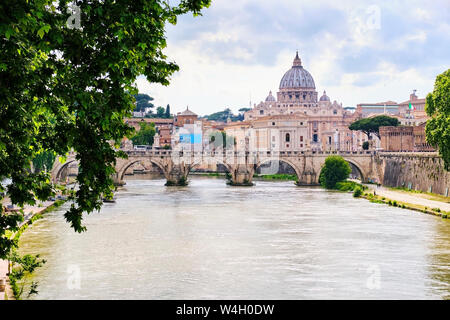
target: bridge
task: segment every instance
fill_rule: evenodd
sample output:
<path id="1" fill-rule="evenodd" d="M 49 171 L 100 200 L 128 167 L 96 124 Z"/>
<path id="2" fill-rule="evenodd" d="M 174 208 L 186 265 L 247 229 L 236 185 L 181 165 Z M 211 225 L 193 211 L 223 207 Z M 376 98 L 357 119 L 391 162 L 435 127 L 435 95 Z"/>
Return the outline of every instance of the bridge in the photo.
<path id="1" fill-rule="evenodd" d="M 154 165 L 160 169 L 167 181 L 166 185 L 183 185 L 187 183 L 189 173 L 199 167 L 205 167 L 212 164 L 222 164 L 230 175 L 230 185 L 252 185 L 254 174 L 258 168 L 266 164 L 284 162 L 291 166 L 295 171 L 299 185 L 318 185 L 320 172 L 326 158 L 331 155 L 340 155 L 357 170 L 363 182 L 371 180 L 382 181 L 384 171 L 376 153 L 371 151 L 331 151 L 327 152 L 299 151 L 281 151 L 277 152 L 269 151 L 243 151 L 223 150 L 217 152 L 197 151 L 150 150 L 146 151 L 131 150 L 125 152 L 129 158 L 125 159 L 118 158 L 116 162 L 116 173 L 114 179 L 116 184 L 123 185 L 125 172 L 132 166 L 138 163 L 148 170 Z M 52 179 L 55 183 L 61 180 L 61 174 L 70 164 L 76 162 L 75 156 L 72 152 L 64 163 L 56 160 L 52 170 Z"/>

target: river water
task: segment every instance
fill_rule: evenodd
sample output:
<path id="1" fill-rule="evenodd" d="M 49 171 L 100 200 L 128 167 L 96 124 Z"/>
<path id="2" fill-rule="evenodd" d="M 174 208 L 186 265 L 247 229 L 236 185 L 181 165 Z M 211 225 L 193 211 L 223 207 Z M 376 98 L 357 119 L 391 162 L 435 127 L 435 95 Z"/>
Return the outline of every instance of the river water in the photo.
<path id="1" fill-rule="evenodd" d="M 105 204 L 100 213 L 92 213 L 85 220 L 88 231 L 82 234 L 73 232 L 63 218 L 65 207 L 47 214 L 24 233 L 20 244 L 22 253 L 40 253 L 47 263 L 37 270 L 33 280 L 39 281 L 39 294 L 32 299 L 314 299 L 322 298 L 387 299 L 433 299 L 450 298 L 450 222 L 433 216 L 353 198 L 351 194 L 327 191 L 313 187 L 297 187 L 291 182 L 276 182 L 258 181 L 255 187 L 227 187 L 223 179 L 193 177 L 188 187 L 163 187 L 165 180 L 128 180 L 126 186 L 116 194 L 117 202 Z"/>

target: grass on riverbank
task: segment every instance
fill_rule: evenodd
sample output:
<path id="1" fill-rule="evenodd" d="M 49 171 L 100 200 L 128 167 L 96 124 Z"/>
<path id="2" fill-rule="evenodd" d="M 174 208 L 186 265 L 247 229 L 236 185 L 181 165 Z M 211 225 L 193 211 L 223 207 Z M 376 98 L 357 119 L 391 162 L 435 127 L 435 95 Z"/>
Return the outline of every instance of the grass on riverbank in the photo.
<path id="1" fill-rule="evenodd" d="M 389 187 L 389 189 L 402 192 L 405 193 L 414 193 L 414 195 L 429 200 L 438 201 L 446 203 L 450 203 L 450 197 L 446 197 L 446 196 L 434 193 L 426 192 L 418 190 L 409 189 L 404 187 Z"/>
<path id="2" fill-rule="evenodd" d="M 264 175 L 260 174 L 256 174 L 255 173 L 254 178 L 256 178 L 264 180 L 278 180 L 293 181 L 297 181 L 298 179 L 296 175 L 294 174 L 270 174 Z"/>
<path id="3" fill-rule="evenodd" d="M 368 200 L 373 203 L 387 204 L 387 205 L 400 208 L 413 210 L 441 217 L 446 219 L 450 219 L 450 212 L 441 211 L 439 208 L 429 208 L 422 205 L 412 204 L 405 202 L 389 199 L 383 196 L 375 195 L 373 191 L 365 192 L 360 197 Z"/>
<path id="4" fill-rule="evenodd" d="M 293 181 L 297 181 L 297 176 L 294 174 L 269 174 L 265 175 L 261 174 L 254 174 L 253 178 L 264 180 L 278 180 Z M 199 176 L 218 177 L 226 177 L 227 175 L 226 173 L 210 172 L 211 173 L 203 172 L 193 172 L 192 174 Z"/>

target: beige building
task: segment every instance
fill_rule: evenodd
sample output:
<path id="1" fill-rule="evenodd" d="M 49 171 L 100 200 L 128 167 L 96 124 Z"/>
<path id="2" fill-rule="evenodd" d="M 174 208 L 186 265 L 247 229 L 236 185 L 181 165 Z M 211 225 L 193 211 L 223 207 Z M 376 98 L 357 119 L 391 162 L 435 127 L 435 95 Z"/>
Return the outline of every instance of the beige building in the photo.
<path id="1" fill-rule="evenodd" d="M 247 140 L 252 141 L 250 135 L 254 135 L 254 144 L 262 149 L 273 150 L 277 148 L 281 151 L 296 151 L 311 150 L 315 151 L 326 150 L 357 150 L 362 143 L 361 134 L 353 132 L 347 128 L 351 123 L 358 119 L 358 115 L 345 109 L 336 101 L 331 102 L 325 91 L 319 99 L 314 80 L 310 73 L 302 66 L 302 62 L 297 53 L 292 66 L 282 77 L 276 97 L 270 91 L 266 99 L 244 114 L 244 121 L 247 132 L 251 128 L 254 133 L 247 133 Z M 225 129 L 230 135 L 234 134 L 241 137 L 243 133 L 238 133 L 239 124 L 230 124 Z M 237 145 L 241 145 L 238 140 Z"/>
<path id="2" fill-rule="evenodd" d="M 419 99 L 416 94 L 415 95 L 416 91 L 415 89 L 411 95 L 410 94 L 410 99 L 404 102 L 398 104 L 399 108 L 399 113 L 403 118 L 414 119 L 428 119 L 428 117 L 425 111 L 426 98 Z"/>

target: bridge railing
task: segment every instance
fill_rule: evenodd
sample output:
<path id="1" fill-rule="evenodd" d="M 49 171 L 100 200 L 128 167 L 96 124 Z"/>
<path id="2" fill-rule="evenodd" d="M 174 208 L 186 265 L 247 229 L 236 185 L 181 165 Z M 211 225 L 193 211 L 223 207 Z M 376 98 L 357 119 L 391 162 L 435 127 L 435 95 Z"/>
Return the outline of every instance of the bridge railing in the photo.
<path id="1" fill-rule="evenodd" d="M 365 151 L 227 151 L 182 151 L 162 150 L 133 150 L 124 152 L 130 156 L 142 156 L 165 157 L 177 156 L 178 157 L 190 156 L 195 157 L 225 157 L 236 156 L 240 157 L 245 156 L 275 157 L 284 156 L 299 156 L 306 155 L 304 156 L 323 155 L 334 155 L 349 156 L 360 155 L 365 156 L 378 154 L 377 152 L 364 150 Z"/>

